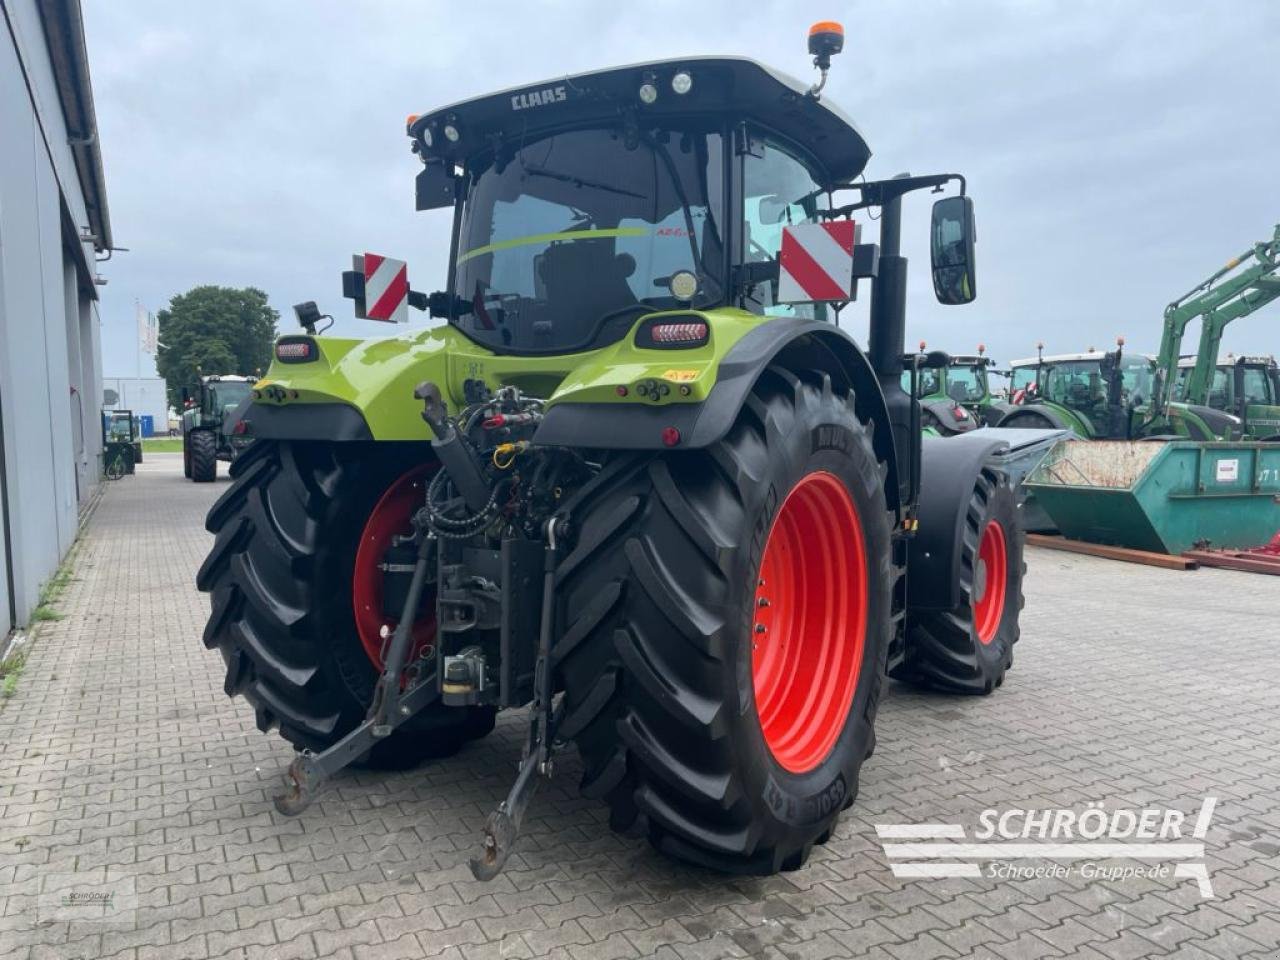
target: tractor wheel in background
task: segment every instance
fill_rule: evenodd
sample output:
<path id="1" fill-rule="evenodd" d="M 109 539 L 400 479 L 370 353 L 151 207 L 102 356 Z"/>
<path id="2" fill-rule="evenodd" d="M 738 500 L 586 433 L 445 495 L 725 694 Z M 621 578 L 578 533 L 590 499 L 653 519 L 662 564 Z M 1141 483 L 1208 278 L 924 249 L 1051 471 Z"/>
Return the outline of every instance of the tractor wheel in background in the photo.
<path id="1" fill-rule="evenodd" d="M 254 708 L 260 730 L 275 728 L 296 747 L 321 751 L 363 721 L 381 665 L 380 627 L 397 622 L 382 613 L 382 573 L 378 568 L 394 534 L 409 532 L 411 513 L 421 505 L 430 449 L 424 444 L 336 444 L 257 440 L 232 465 L 233 484 L 212 507 L 205 525 L 217 538 L 197 577 L 198 588 L 211 594 L 211 614 L 203 636 L 206 646 L 220 649 L 227 666 L 224 688 L 228 695 L 242 694 Z M 403 769 L 430 757 L 445 756 L 493 730 L 494 709 L 449 707 L 437 703 L 418 714 L 373 748 L 363 762 L 368 766 Z M 415 650 L 421 653 L 435 638 L 435 605 L 431 596 L 414 628 Z"/>
<path id="2" fill-rule="evenodd" d="M 189 433 L 190 463 L 190 477 L 195 483 L 216 481 L 217 465 L 217 451 L 216 438 L 210 430 L 193 430 Z"/>
<path id="3" fill-rule="evenodd" d="M 577 544 L 560 565 L 562 631 L 553 655 L 566 700 L 559 736 L 575 739 L 584 763 L 583 793 L 607 801 L 615 830 L 645 829 L 655 847 L 675 857 L 728 872 L 767 873 L 798 867 L 829 836 L 841 809 L 854 802 L 861 764 L 872 748 L 874 719 L 888 650 L 894 577 L 883 465 L 872 450 L 870 426 L 857 417 L 853 397 L 819 373 L 797 376 L 774 366 L 763 375 L 727 437 L 708 448 L 609 465 L 573 508 Z"/>
<path id="4" fill-rule="evenodd" d="M 983 468 L 967 505 L 960 570 L 960 606 L 951 610 L 908 609 L 905 657 L 890 673 L 895 679 L 952 693 L 986 695 L 1001 684 L 1012 663 L 1013 644 L 1019 639 L 1019 617 L 1023 604 L 1023 533 L 1017 492 L 1003 472 Z"/>

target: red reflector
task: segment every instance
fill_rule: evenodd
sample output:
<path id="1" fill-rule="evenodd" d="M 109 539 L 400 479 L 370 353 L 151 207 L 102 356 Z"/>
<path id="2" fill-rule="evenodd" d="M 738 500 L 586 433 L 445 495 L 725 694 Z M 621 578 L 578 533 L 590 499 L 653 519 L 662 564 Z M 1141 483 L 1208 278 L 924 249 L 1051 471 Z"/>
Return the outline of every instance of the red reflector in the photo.
<path id="1" fill-rule="evenodd" d="M 278 359 L 295 361 L 310 359 L 312 354 L 312 345 L 305 341 L 295 341 L 291 342 L 276 344 L 276 355 Z"/>
<path id="2" fill-rule="evenodd" d="M 666 344 L 692 342 L 699 342 L 705 340 L 708 335 L 708 325 L 704 322 L 683 322 L 677 323 L 655 324 L 651 329 L 651 335 L 654 342 Z"/>
<path id="3" fill-rule="evenodd" d="M 240 435 L 248 434 L 248 426 L 246 420 L 238 420 L 233 427 L 233 434 Z"/>
<path id="4" fill-rule="evenodd" d="M 673 447 L 679 444 L 681 439 L 681 435 L 679 430 L 672 426 L 664 428 L 661 435 L 664 446 Z"/>

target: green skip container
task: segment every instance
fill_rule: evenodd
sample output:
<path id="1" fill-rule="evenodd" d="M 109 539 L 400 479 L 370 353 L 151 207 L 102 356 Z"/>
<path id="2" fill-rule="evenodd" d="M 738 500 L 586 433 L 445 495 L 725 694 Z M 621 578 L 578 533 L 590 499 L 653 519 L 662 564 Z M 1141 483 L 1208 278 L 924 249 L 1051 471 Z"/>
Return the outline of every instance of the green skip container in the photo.
<path id="1" fill-rule="evenodd" d="M 1280 528 L 1280 443 L 1252 442 L 1146 441 L 1142 442 L 1066 440 L 1057 443 L 1023 482 L 1066 538 L 1176 555 L 1197 547 L 1246 549 L 1266 544 Z"/>

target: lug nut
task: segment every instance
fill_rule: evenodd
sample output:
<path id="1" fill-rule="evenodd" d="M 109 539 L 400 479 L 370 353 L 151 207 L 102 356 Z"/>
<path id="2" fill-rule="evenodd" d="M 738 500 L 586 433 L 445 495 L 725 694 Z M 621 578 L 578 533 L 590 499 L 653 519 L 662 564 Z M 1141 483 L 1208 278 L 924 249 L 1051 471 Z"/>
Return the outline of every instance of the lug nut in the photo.
<path id="1" fill-rule="evenodd" d="M 762 597 L 757 600 L 757 606 L 763 608 L 770 606 L 770 601 L 766 598 Z"/>
<path id="2" fill-rule="evenodd" d="M 767 632 L 767 627 L 763 624 L 756 624 L 754 629 L 757 634 L 763 634 Z"/>

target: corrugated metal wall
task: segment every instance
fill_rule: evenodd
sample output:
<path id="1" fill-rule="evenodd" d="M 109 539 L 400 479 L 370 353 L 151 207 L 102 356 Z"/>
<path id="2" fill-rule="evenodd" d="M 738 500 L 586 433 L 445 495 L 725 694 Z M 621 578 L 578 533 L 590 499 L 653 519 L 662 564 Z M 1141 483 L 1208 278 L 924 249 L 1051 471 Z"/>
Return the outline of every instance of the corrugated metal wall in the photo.
<path id="1" fill-rule="evenodd" d="M 41 585 L 53 574 L 77 534 L 79 504 L 89 498 L 99 480 L 101 375 L 97 322 L 83 269 L 77 271 L 80 241 L 70 225 L 86 223 L 84 203 L 67 144 L 68 137 L 36 8 L 29 0 L 5 0 L 5 20 L 0 29 L 0 223 L 0 415 L 3 419 L 3 451 L 8 538 L 0 553 L 0 638 L 11 626 L 25 624 L 38 600 Z"/>

